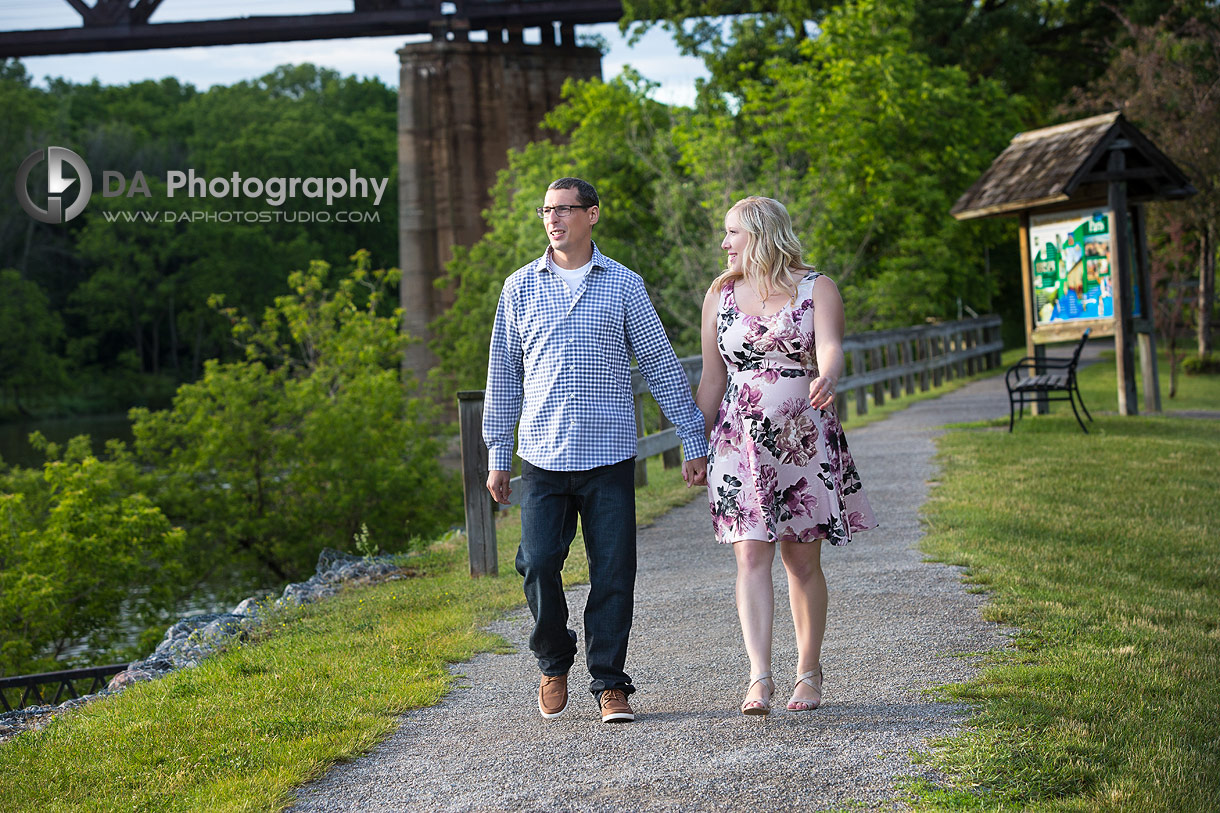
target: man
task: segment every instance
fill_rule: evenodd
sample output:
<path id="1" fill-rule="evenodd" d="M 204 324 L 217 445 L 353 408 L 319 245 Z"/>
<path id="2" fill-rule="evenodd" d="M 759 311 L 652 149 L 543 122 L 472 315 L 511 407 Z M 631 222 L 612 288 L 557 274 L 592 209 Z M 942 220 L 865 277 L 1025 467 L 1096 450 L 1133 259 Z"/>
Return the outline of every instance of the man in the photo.
<path id="1" fill-rule="evenodd" d="M 606 723 L 631 722 L 635 717 L 627 699 L 635 690 L 624 668 L 633 607 L 636 555 L 634 476 L 636 436 L 629 358 L 634 356 L 654 396 L 681 436 L 686 460 L 682 473 L 688 485 L 706 484 L 706 443 L 703 416 L 692 399 L 690 387 L 637 274 L 601 254 L 590 237 L 599 217 L 599 199 L 592 185 L 577 178 L 561 178 L 550 185 L 539 213 L 550 242 L 545 255 L 516 271 L 504 283 L 493 327 L 482 431 L 489 451 L 488 490 L 496 501 L 508 504 L 514 430 L 520 419 L 518 456 L 522 457 L 521 542 L 515 561 L 535 623 L 529 642 L 542 673 L 537 704 L 544 719 L 558 717 L 568 706 L 567 676 L 577 651 L 575 632 L 567 627 L 568 611 L 560 574 L 580 516 L 589 564 L 590 590 L 584 614 L 586 653 L 592 691 Z"/>

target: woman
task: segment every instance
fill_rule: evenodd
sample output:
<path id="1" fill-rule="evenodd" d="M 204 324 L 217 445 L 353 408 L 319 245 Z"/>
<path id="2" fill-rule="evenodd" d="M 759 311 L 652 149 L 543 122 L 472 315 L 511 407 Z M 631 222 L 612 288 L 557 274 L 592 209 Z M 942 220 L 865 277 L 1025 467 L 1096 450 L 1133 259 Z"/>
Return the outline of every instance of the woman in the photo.
<path id="1" fill-rule="evenodd" d="M 777 542 L 787 575 L 798 650 L 797 675 L 788 710 L 809 711 L 821 704 L 822 676 L 820 653 L 826 622 L 827 592 L 820 561 L 821 541 L 844 546 L 855 532 L 877 526 L 833 408 L 835 385 L 843 370 L 844 307 L 835 284 L 802 261 L 801 248 L 784 205 L 769 198 L 749 197 L 736 203 L 726 215 L 723 248 L 728 254 L 728 268 L 712 283 L 703 304 L 702 337 L 703 374 L 696 397 L 710 433 L 708 488 L 715 535 L 719 543 L 732 544 L 737 564 L 736 598 L 751 674 L 741 712 L 750 715 L 768 714 L 775 685 L 770 673 L 774 600 L 771 570 Z"/>

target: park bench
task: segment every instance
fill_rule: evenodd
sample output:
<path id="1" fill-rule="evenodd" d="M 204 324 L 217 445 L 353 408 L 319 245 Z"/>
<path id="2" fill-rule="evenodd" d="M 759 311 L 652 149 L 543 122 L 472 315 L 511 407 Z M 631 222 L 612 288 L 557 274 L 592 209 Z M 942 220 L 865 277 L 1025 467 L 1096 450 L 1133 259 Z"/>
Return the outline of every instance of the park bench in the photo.
<path id="1" fill-rule="evenodd" d="M 1086 328 L 1070 358 L 1039 358 L 1027 356 L 1018 361 L 1007 370 L 1005 378 L 1010 404 L 1010 421 L 1009 432 L 1013 430 L 1015 411 L 1023 417 L 1025 403 L 1042 401 L 1065 400 L 1070 402 L 1077 421 L 1084 432 L 1089 433 L 1077 409 L 1077 401 L 1089 420 L 1093 420 L 1084 404 L 1077 383 L 1077 366 L 1083 348 L 1092 330 Z"/>

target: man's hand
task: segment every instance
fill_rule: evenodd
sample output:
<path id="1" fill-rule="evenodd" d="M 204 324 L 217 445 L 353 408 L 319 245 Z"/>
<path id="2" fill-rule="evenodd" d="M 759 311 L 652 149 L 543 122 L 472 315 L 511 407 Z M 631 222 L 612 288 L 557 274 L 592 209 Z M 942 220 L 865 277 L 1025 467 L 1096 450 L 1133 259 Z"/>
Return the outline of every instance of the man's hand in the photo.
<path id="1" fill-rule="evenodd" d="M 685 461 L 683 465 L 683 478 L 689 488 L 693 486 L 707 486 L 707 458 L 705 456 Z"/>
<path id="2" fill-rule="evenodd" d="M 497 502 L 505 505 L 509 504 L 509 497 L 512 492 L 510 485 L 511 472 L 503 471 L 489 471 L 486 486 L 492 498 Z"/>

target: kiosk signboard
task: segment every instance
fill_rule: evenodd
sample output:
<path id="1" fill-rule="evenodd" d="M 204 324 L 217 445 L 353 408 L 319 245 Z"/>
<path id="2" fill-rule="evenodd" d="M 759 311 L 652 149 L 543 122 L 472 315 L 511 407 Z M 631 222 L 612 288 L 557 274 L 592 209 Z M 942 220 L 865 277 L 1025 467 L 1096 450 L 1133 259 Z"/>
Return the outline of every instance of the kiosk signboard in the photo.
<path id="1" fill-rule="evenodd" d="M 1031 215 L 1029 232 L 1035 324 L 1044 325 L 1082 320 L 1113 318 L 1111 216 L 1105 208 Z"/>

